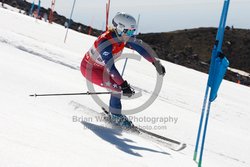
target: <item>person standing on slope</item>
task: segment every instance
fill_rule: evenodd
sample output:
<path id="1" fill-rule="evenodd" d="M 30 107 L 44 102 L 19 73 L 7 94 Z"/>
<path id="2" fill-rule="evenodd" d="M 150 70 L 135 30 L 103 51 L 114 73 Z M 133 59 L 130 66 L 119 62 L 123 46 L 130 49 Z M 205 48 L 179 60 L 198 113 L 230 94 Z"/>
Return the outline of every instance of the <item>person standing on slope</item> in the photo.
<path id="1" fill-rule="evenodd" d="M 157 60 L 152 56 L 142 47 L 135 43 L 142 43 L 142 41 L 135 38 L 134 34 L 136 30 L 136 21 L 134 17 L 128 14 L 124 13 L 117 13 L 112 21 L 113 27 L 108 30 L 98 37 L 91 48 L 85 55 L 81 63 L 81 72 L 86 79 L 93 83 L 102 87 L 110 89 L 116 93 L 111 94 L 109 106 L 109 114 L 111 122 L 116 125 L 124 127 L 129 128 L 133 126 L 132 122 L 128 120 L 126 116 L 121 114 L 122 107 L 121 102 L 121 94 L 118 95 L 117 92 L 121 92 L 123 96 L 131 97 L 135 92 L 128 83 L 120 74 L 117 69 L 114 63 L 116 58 L 120 56 L 125 46 L 133 49 L 136 51 L 148 61 L 152 63 L 155 66 L 158 73 L 163 76 L 165 75 L 165 68 L 161 64 L 159 60 Z"/>

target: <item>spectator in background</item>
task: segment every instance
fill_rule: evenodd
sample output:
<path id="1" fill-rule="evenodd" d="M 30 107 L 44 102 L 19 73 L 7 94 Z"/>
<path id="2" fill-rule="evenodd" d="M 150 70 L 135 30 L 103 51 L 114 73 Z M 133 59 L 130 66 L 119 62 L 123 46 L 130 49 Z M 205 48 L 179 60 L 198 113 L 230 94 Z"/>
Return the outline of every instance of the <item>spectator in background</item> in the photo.
<path id="1" fill-rule="evenodd" d="M 43 16 L 45 22 L 47 22 L 48 18 L 48 14 L 46 13 L 44 13 Z"/>
<path id="2" fill-rule="evenodd" d="M 29 9 L 26 9 L 24 13 L 25 15 L 29 15 Z"/>
<path id="3" fill-rule="evenodd" d="M 5 0 L 2 0 L 2 7 L 4 7 L 4 4 Z"/>
<path id="4" fill-rule="evenodd" d="M 80 32 L 82 31 L 82 26 L 80 24 L 77 30 Z"/>
<path id="5" fill-rule="evenodd" d="M 68 21 L 65 21 L 64 26 L 66 28 L 68 28 Z"/>
<path id="6" fill-rule="evenodd" d="M 36 19 L 37 15 L 37 10 L 34 10 L 33 15 L 32 13 L 32 17 L 35 17 Z"/>

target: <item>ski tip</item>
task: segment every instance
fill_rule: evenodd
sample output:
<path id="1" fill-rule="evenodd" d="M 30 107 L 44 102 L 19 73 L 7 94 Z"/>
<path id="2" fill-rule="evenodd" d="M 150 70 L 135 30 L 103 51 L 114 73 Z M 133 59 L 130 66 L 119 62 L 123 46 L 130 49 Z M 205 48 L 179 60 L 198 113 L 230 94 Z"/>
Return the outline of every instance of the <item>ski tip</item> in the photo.
<path id="1" fill-rule="evenodd" d="M 187 145 L 184 143 L 180 144 L 180 147 L 174 151 L 180 151 L 186 148 Z"/>

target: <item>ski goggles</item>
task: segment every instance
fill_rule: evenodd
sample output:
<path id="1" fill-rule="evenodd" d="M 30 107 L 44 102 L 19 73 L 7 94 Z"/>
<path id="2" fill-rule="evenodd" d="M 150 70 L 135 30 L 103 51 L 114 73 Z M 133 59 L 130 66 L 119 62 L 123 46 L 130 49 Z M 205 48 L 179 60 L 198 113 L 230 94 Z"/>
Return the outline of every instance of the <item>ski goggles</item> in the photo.
<path id="1" fill-rule="evenodd" d="M 128 36 L 131 36 L 129 37 L 133 36 L 136 30 L 137 29 L 124 29 L 123 32 L 125 34 Z"/>

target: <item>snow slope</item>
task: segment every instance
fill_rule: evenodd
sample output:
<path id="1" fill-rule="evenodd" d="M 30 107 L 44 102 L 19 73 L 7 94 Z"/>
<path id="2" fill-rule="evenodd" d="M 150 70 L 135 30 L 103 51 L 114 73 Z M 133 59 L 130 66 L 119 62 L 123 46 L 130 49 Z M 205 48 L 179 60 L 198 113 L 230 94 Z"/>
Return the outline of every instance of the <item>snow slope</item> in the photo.
<path id="1" fill-rule="evenodd" d="M 84 54 L 93 43 L 95 37 L 84 35 L 70 30 L 67 43 L 63 43 L 65 32 L 65 28 L 59 25 L 47 23 L 15 12 L 0 8 L 0 19 L 3 23 L 0 27 L 0 88 L 1 92 L 0 101 L 1 106 L 0 119 L 0 166 L 10 167 L 71 166 L 112 166 L 169 166 L 173 167 L 196 166 L 198 165 L 192 160 L 201 107 L 205 89 L 207 75 L 190 69 L 167 62 L 163 62 L 167 70 L 167 74 L 164 80 L 164 84 L 160 95 L 154 103 L 143 112 L 133 115 L 134 123 L 147 128 L 156 133 L 182 141 L 187 143 L 187 148 L 180 152 L 175 152 L 157 144 L 134 135 L 125 133 L 105 127 L 101 128 L 102 124 L 91 116 L 91 111 L 100 112 L 100 108 L 90 96 L 43 97 L 39 98 L 32 98 L 27 95 L 35 93 L 87 92 L 86 82 L 79 70 L 79 65 Z M 226 81 L 223 81 L 218 97 L 212 106 L 203 162 L 204 167 L 214 166 L 227 167 L 249 167 L 250 142 L 250 116 L 248 106 L 250 95 L 250 88 Z M 143 97 L 132 101 L 124 100 L 123 105 L 124 109 L 134 107 L 147 99 L 154 88 L 156 73 L 153 66 L 144 60 L 137 62 L 133 60 L 129 60 L 124 76 L 131 84 L 144 90 Z M 88 119 L 86 123 L 74 122 L 72 118 L 76 117 Z M 153 118 L 170 118 L 164 123 L 158 119 L 154 123 Z M 109 96 L 103 94 L 101 98 L 108 103 Z M 80 103 L 84 108 L 76 108 L 74 103 Z M 122 68 L 123 62 L 118 62 L 118 69 Z M 105 91 L 97 86 L 96 91 Z M 170 120 L 176 117 L 176 122 Z M 126 49 L 125 53 L 132 52 Z M 147 120 L 138 119 L 147 117 Z"/>

